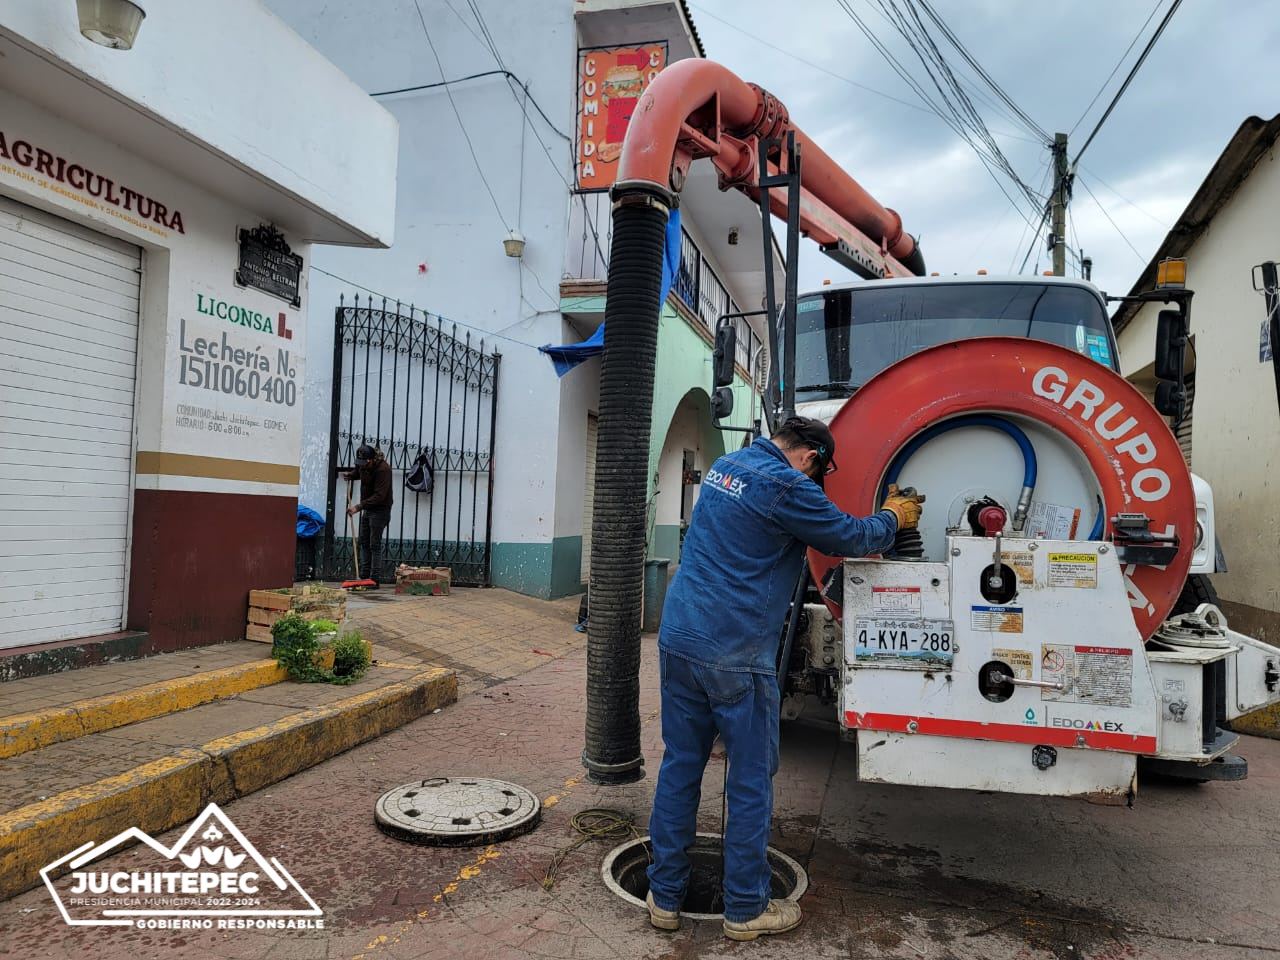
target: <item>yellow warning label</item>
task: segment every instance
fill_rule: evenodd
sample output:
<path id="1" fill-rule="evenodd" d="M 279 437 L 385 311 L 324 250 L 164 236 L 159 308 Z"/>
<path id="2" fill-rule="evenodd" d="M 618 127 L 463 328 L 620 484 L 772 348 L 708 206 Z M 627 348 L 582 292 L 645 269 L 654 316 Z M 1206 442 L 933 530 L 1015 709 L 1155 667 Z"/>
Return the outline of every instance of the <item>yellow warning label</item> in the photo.
<path id="1" fill-rule="evenodd" d="M 1002 561 L 1014 570 L 1018 583 L 1022 585 L 1031 585 L 1034 581 L 1034 567 L 1033 563 L 1034 555 L 1031 551 L 1010 551 L 1002 554 Z"/>
<path id="2" fill-rule="evenodd" d="M 1089 553 L 1052 553 L 1048 553 L 1047 582 L 1050 587 L 1097 588 L 1097 556 Z"/>
<path id="3" fill-rule="evenodd" d="M 1012 668 L 1015 678 L 1032 680 L 1033 662 L 1033 656 L 1032 651 L 1007 648 L 993 648 L 991 658 L 1004 662 Z"/>

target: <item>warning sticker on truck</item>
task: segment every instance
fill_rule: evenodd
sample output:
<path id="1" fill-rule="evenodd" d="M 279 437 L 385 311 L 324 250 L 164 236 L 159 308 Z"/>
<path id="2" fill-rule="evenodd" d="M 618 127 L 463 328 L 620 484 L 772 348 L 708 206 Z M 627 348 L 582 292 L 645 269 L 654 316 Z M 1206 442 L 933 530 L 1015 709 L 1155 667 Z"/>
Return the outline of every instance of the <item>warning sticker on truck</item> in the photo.
<path id="1" fill-rule="evenodd" d="M 1002 554 L 1002 562 L 1014 570 L 1019 585 L 1030 585 L 1034 583 L 1034 554 L 1029 551 L 1007 551 Z"/>
<path id="2" fill-rule="evenodd" d="M 921 588 L 917 586 L 872 586 L 872 610 L 875 615 L 895 616 L 893 615 L 919 617 L 922 611 Z"/>
<path id="3" fill-rule="evenodd" d="M 1058 553 L 1050 552 L 1048 556 L 1047 581 L 1050 587 L 1086 588 L 1097 588 L 1097 555 L 1089 553 Z"/>
<path id="4" fill-rule="evenodd" d="M 1079 508 L 1035 501 L 1032 506 L 1026 526 L 1026 537 L 1040 539 L 1070 540 L 1075 538 L 1079 525 L 1081 513 Z"/>
<path id="5" fill-rule="evenodd" d="M 1041 644 L 1041 680 L 1061 687 L 1041 689 L 1042 700 L 1124 707 L 1131 707 L 1133 683 L 1133 651 L 1129 649 L 1089 645 Z"/>
<path id="6" fill-rule="evenodd" d="M 1029 680 L 1033 678 L 1033 653 L 1029 650 L 1023 650 L 1007 648 L 992 648 L 992 659 L 1004 662 L 1012 669 L 1015 678 Z"/>
<path id="7" fill-rule="evenodd" d="M 970 623 L 973 630 L 1007 633 L 1022 633 L 1024 625 L 1023 607 L 986 606 L 972 605 Z"/>

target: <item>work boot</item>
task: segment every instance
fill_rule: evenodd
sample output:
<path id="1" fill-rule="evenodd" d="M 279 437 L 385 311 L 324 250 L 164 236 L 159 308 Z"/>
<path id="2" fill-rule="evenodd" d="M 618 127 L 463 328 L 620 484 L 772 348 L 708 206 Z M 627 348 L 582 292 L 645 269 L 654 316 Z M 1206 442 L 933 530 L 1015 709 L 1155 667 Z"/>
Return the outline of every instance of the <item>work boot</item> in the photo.
<path id="1" fill-rule="evenodd" d="M 802 921 L 801 908 L 794 901 L 782 899 L 770 900 L 764 911 L 753 919 L 743 922 L 736 922 L 725 919 L 723 929 L 725 936 L 736 941 L 751 941 L 756 939 L 762 934 L 778 934 L 790 931 L 798 927 Z"/>
<path id="2" fill-rule="evenodd" d="M 662 909 L 655 904 L 651 891 L 646 897 L 646 904 L 649 914 L 651 925 L 661 930 L 670 931 L 678 930 L 680 926 L 679 911 L 670 911 Z"/>

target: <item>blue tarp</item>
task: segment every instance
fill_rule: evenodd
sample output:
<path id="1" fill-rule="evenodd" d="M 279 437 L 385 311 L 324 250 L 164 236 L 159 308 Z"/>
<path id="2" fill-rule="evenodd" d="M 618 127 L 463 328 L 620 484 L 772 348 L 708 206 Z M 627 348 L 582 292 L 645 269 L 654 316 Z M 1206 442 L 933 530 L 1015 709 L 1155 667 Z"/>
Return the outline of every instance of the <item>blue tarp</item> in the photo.
<path id="1" fill-rule="evenodd" d="M 580 363 L 604 352 L 604 323 L 602 322 L 589 338 L 578 343 L 554 346 L 544 345 L 538 349 L 551 358 L 558 376 L 562 377 Z M 678 207 L 672 210 L 668 222 L 665 241 L 661 293 L 659 303 L 664 304 L 673 284 L 680 265 L 681 233 L 680 212 Z"/>
<path id="2" fill-rule="evenodd" d="M 296 534 L 298 538 L 307 539 L 314 537 L 324 529 L 324 518 L 316 511 L 299 503 L 297 507 L 297 513 Z"/>

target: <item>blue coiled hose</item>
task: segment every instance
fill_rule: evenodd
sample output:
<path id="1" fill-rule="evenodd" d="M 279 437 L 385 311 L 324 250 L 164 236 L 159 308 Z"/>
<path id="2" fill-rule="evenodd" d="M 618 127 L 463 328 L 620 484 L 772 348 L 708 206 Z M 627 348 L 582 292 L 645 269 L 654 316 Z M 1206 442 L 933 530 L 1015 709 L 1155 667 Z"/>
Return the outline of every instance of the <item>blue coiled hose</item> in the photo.
<path id="1" fill-rule="evenodd" d="M 912 439 L 892 460 L 886 473 L 882 500 L 889 484 L 897 482 L 900 473 L 905 464 L 922 446 L 938 436 L 955 429 L 974 426 L 984 426 L 1004 432 L 1016 442 L 1023 456 L 1024 470 L 1023 485 L 1018 508 L 1022 516 L 1015 515 L 1015 520 L 1025 521 L 1025 512 L 1029 507 L 1031 496 L 1037 480 L 1038 465 L 1033 445 L 1023 430 L 1008 419 L 987 414 L 971 414 L 958 417 L 933 425 Z M 1097 541 L 1103 534 L 1103 512 L 1100 506 L 1088 539 Z M 1015 528 L 1020 529 L 1022 524 L 1015 522 Z"/>

